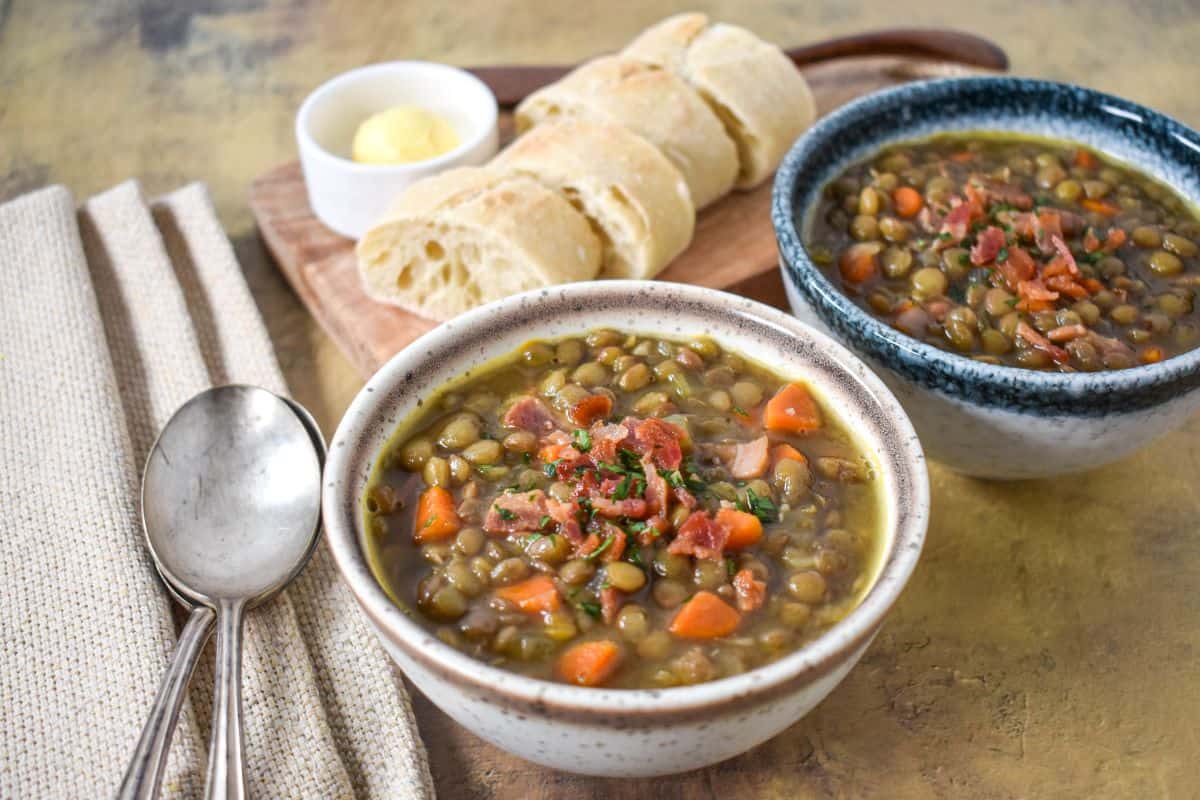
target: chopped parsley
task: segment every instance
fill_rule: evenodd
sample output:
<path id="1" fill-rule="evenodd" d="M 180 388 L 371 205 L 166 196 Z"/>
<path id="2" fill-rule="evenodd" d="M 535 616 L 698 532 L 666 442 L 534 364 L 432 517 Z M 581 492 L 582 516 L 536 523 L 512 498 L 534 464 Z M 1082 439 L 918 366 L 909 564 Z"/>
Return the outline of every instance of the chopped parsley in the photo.
<path id="1" fill-rule="evenodd" d="M 624 527 L 628 532 L 636 534 L 645 530 L 648 526 L 646 522 L 642 520 L 632 520 Z"/>
<path id="2" fill-rule="evenodd" d="M 962 266 L 968 266 L 970 263 L 970 258 L 969 253 L 964 252 L 959 255 L 958 259 L 958 263 Z"/>
<path id="3" fill-rule="evenodd" d="M 502 520 L 509 521 L 517 519 L 517 514 L 510 510 L 497 505 L 493 505 Z"/>
<path id="4" fill-rule="evenodd" d="M 634 471 L 642 471 L 641 459 L 639 455 L 635 452 L 626 448 L 621 448 L 618 452 L 618 456 L 622 467 L 627 470 Z"/>
<path id="5" fill-rule="evenodd" d="M 777 507 L 769 496 L 760 496 L 751 489 L 746 489 L 746 501 L 738 501 L 737 506 L 740 510 L 752 514 L 764 523 L 771 523 L 777 521 L 779 514 Z"/>
<path id="6" fill-rule="evenodd" d="M 610 534 L 603 541 L 595 550 L 585 556 L 584 555 L 585 560 L 593 560 L 598 557 L 611 546 L 614 540 L 614 536 Z"/>
<path id="7" fill-rule="evenodd" d="M 548 515 L 543 515 L 540 519 L 538 524 L 539 529 L 545 528 L 552 523 L 552 518 Z"/>
<path id="8" fill-rule="evenodd" d="M 731 556 L 726 556 L 724 560 L 728 576 L 732 578 L 736 573 L 738 568 L 735 559 Z"/>
<path id="9" fill-rule="evenodd" d="M 575 447 L 581 452 L 587 452 L 591 449 L 592 443 L 590 432 L 586 429 L 581 428 L 575 430 L 573 434 L 573 442 Z"/>
<path id="10" fill-rule="evenodd" d="M 745 417 L 749 415 L 744 409 L 737 405 L 733 405 L 731 409 L 737 415 Z"/>
<path id="11" fill-rule="evenodd" d="M 995 260 L 998 263 L 1003 262 L 1008 260 L 1009 256 L 1009 252 L 1007 248 L 1003 246 L 997 253 Z"/>
<path id="12" fill-rule="evenodd" d="M 524 537 L 524 542 L 528 545 L 532 544 L 540 539 L 545 537 L 544 534 L 535 532 L 528 535 Z"/>
<path id="13" fill-rule="evenodd" d="M 626 474 L 614 490 L 611 497 L 615 500 L 624 500 L 629 496 L 633 480 L 632 475 Z"/>
<path id="14" fill-rule="evenodd" d="M 594 601 L 581 601 L 578 606 L 585 612 L 594 618 L 600 618 L 602 610 L 600 604 Z"/>
<path id="15" fill-rule="evenodd" d="M 546 476 L 554 479 L 557 475 L 559 465 L 562 463 L 562 459 L 546 462 L 543 466 L 543 471 Z"/>
<path id="16" fill-rule="evenodd" d="M 951 233 L 944 231 L 938 234 L 937 237 L 940 240 L 945 241 L 951 239 L 952 237 Z"/>
<path id="17" fill-rule="evenodd" d="M 528 465 L 532 462 L 532 457 L 530 452 L 526 451 L 521 454 L 522 462 Z"/>
<path id="18" fill-rule="evenodd" d="M 642 558 L 640 547 L 636 544 L 632 544 L 628 549 L 626 557 L 626 560 L 644 570 L 647 567 Z"/>

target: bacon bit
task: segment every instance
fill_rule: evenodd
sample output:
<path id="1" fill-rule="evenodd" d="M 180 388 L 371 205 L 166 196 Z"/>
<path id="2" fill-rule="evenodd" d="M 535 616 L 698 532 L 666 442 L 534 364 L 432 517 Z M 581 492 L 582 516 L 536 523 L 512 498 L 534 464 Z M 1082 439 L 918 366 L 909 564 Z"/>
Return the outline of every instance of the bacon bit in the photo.
<path id="1" fill-rule="evenodd" d="M 547 516 L 549 510 L 545 502 L 546 496 L 540 489 L 516 494 L 503 494 L 497 497 L 489 508 L 483 526 L 489 534 L 505 534 L 541 530 L 543 517 Z"/>
<path id="2" fill-rule="evenodd" d="M 658 472 L 651 460 L 642 458 L 642 466 L 646 481 L 646 487 L 643 495 L 647 505 L 647 510 L 650 515 L 657 515 L 666 511 L 669 500 L 669 487 L 665 479 Z"/>
<path id="3" fill-rule="evenodd" d="M 1088 330 L 1083 324 L 1071 324 L 1054 328 L 1045 335 L 1051 342 L 1058 343 L 1064 343 L 1086 335 Z"/>
<path id="4" fill-rule="evenodd" d="M 558 526 L 558 531 L 573 545 L 579 545 L 583 540 L 583 534 L 578 519 L 579 505 L 573 501 L 561 502 L 553 498 L 547 497 L 545 502 L 547 513 Z"/>
<path id="5" fill-rule="evenodd" d="M 942 224 L 942 220 L 936 212 L 927 204 L 917 215 L 916 222 L 919 229 L 924 233 L 933 235 L 938 232 Z"/>
<path id="6" fill-rule="evenodd" d="M 1117 227 L 1110 227 L 1103 245 L 1104 252 L 1109 253 L 1114 252 L 1127 241 L 1127 235 L 1124 229 Z"/>
<path id="7" fill-rule="evenodd" d="M 971 208 L 969 204 L 955 197 L 952 202 L 957 201 L 943 220 L 939 236 L 939 245 L 943 247 L 959 244 L 966 237 L 971 217 Z"/>
<path id="8" fill-rule="evenodd" d="M 631 418 L 627 418 L 622 424 L 608 424 L 596 426 L 591 430 L 592 446 L 589 453 L 595 461 L 613 463 L 618 460 L 618 450 L 623 446 L 628 446 L 632 440 L 632 433 L 631 426 L 635 423 Z"/>
<path id="9" fill-rule="evenodd" d="M 1131 356 L 1133 352 L 1131 348 L 1123 342 L 1114 338 L 1102 336 L 1092 331 L 1087 340 L 1092 343 L 1097 349 L 1101 351 L 1102 356 L 1106 356 L 1119 354 L 1126 356 Z"/>
<path id="10" fill-rule="evenodd" d="M 930 317 L 939 322 L 943 321 L 953 306 L 948 300 L 942 299 L 934 299 L 927 301 L 924 305 L 924 309 Z"/>
<path id="11" fill-rule="evenodd" d="M 629 498 L 621 500 L 613 500 L 600 496 L 593 496 L 590 500 L 592 507 L 597 514 L 609 518 L 627 517 L 640 519 L 647 515 L 647 504 L 645 500 L 640 498 Z"/>
<path id="12" fill-rule="evenodd" d="M 1090 226 L 1085 233 L 1084 242 L 1084 248 L 1086 252 L 1093 253 L 1100 249 L 1102 243 L 1095 235 L 1093 230 Z"/>
<path id="13" fill-rule="evenodd" d="M 1084 299 L 1090 296 L 1090 292 L 1074 278 L 1068 275 L 1063 274 L 1050 277 L 1045 280 L 1046 287 L 1050 289 L 1066 295 L 1076 299 Z"/>
<path id="14" fill-rule="evenodd" d="M 695 508 L 698 504 L 696 497 L 689 491 L 685 488 L 681 487 L 676 487 L 672 489 L 672 493 L 676 500 L 687 509 L 691 510 Z"/>
<path id="15" fill-rule="evenodd" d="M 1058 299 L 1059 293 L 1055 291 L 1048 290 L 1039 278 L 1026 281 L 1021 281 L 1017 287 L 1017 291 L 1023 301 L 1036 302 L 1052 302 Z"/>
<path id="16" fill-rule="evenodd" d="M 581 400 L 572 406 L 568 413 L 569 420 L 576 425 L 587 427 L 600 420 L 607 418 L 612 411 L 613 405 L 612 398 L 604 394 L 595 394 Z"/>
<path id="17" fill-rule="evenodd" d="M 1059 364 L 1069 362 L 1070 356 L 1067 351 L 1054 345 L 1022 320 L 1017 324 L 1016 333 L 1033 347 L 1046 353 Z"/>
<path id="18" fill-rule="evenodd" d="M 1042 208 L 1037 212 L 1035 220 L 1035 244 L 1042 253 L 1050 253 L 1054 251 L 1055 247 L 1054 241 L 1056 236 L 1060 241 L 1063 236 L 1062 217 L 1057 210 Z"/>
<path id="19" fill-rule="evenodd" d="M 747 480 L 760 477 L 765 473 L 769 462 L 769 443 L 766 436 L 762 436 L 750 442 L 736 444 L 734 457 L 730 466 L 730 471 L 733 477 L 739 480 Z"/>
<path id="20" fill-rule="evenodd" d="M 1018 186 L 989 179 L 986 190 L 988 195 L 998 201 L 1015 207 L 1024 211 L 1030 210 L 1033 206 L 1033 200 L 1031 196 L 1021 190 Z"/>
<path id="21" fill-rule="evenodd" d="M 741 569 L 734 575 L 732 582 L 736 594 L 738 611 L 746 613 L 759 609 L 765 603 L 766 595 L 766 583 L 756 579 L 753 572 L 748 569 Z"/>
<path id="22" fill-rule="evenodd" d="M 1010 290 L 1018 291 L 1020 283 L 1033 279 L 1036 273 L 1036 263 L 1026 250 L 1018 246 L 1008 247 L 1007 258 L 997 265 Z"/>
<path id="23" fill-rule="evenodd" d="M 611 537 L 611 544 L 601 556 L 601 560 L 605 562 L 613 562 L 621 559 L 624 553 L 627 542 L 627 537 L 625 532 L 616 526 L 609 523 L 604 526 L 605 538 Z"/>
<path id="24" fill-rule="evenodd" d="M 639 423 L 633 431 L 635 446 L 640 455 L 652 458 L 658 467 L 668 470 L 678 469 L 682 461 L 681 439 L 683 434 L 677 426 L 652 417 Z"/>
<path id="25" fill-rule="evenodd" d="M 692 555 L 698 558 L 706 558 L 712 560 L 720 560 L 730 533 L 729 529 L 719 523 L 707 513 L 702 511 L 693 511 L 680 527 L 675 538 L 668 547 L 668 552 L 680 555 Z"/>
<path id="26" fill-rule="evenodd" d="M 539 398 L 528 396 L 520 399 L 509 408 L 504 417 L 503 423 L 506 427 L 526 430 L 542 436 L 559 427 L 558 422 L 554 415 Z"/>
<path id="27" fill-rule="evenodd" d="M 1051 235 L 1051 243 L 1054 249 L 1058 253 L 1057 258 L 1066 264 L 1069 274 L 1073 276 L 1078 276 L 1080 272 L 1074 257 L 1069 248 L 1060 235 Z"/>
<path id="28" fill-rule="evenodd" d="M 605 624 L 613 624 L 616 620 L 622 604 L 623 598 L 623 593 L 616 589 L 610 586 L 600 590 L 599 596 L 601 608 L 601 617 Z"/>
<path id="29" fill-rule="evenodd" d="M 1005 233 L 997 226 L 988 226 L 977 234 L 977 243 L 970 250 L 970 260 L 974 265 L 981 266 L 993 262 L 1006 243 Z"/>

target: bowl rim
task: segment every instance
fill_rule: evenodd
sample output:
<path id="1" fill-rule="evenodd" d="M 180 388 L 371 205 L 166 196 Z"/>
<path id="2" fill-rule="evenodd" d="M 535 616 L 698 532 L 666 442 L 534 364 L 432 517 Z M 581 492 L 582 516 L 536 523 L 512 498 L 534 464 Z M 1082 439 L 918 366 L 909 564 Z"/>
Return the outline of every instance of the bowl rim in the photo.
<path id="1" fill-rule="evenodd" d="M 616 716 L 623 725 L 708 716 L 716 706 L 780 696 L 833 671 L 855 651 L 869 643 L 910 578 L 922 549 L 929 516 L 929 480 L 924 454 L 907 415 L 891 392 L 856 356 L 829 337 L 788 314 L 750 300 L 703 287 L 650 281 L 615 280 L 570 284 L 514 295 L 468 312 L 455 320 L 452 330 L 440 325 L 392 357 L 356 395 L 331 441 L 324 482 L 323 511 L 327 542 L 342 577 L 380 635 L 423 666 L 462 688 L 472 689 L 493 703 L 520 708 L 531 713 L 599 722 Z M 579 687 L 524 676 L 488 665 L 439 641 L 386 596 L 367 564 L 357 537 L 356 515 L 361 513 L 355 490 L 355 465 L 361 467 L 360 442 L 383 421 L 378 418 L 391 393 L 413 378 L 415 364 L 435 361 L 454 343 L 469 340 L 483 323 L 495 315 L 513 314 L 512 328 L 537 335 L 540 300 L 579 310 L 601 297 L 627 302 L 645 292 L 647 310 L 656 307 L 656 291 L 687 301 L 692 313 L 729 313 L 735 304 L 737 319 L 815 345 L 843 376 L 868 389 L 880 434 L 898 452 L 878 454 L 895 472 L 899 497 L 884 496 L 894 521 L 886 553 L 870 589 L 853 611 L 817 638 L 776 661 L 739 675 L 693 686 L 658 689 L 612 689 Z M 729 338 L 745 340 L 750 334 L 741 329 Z M 371 450 L 368 461 L 373 465 L 379 450 Z"/>
<path id="2" fill-rule="evenodd" d="M 406 176 L 450 167 L 485 143 L 498 126 L 499 114 L 498 102 L 490 87 L 475 75 L 465 69 L 444 63 L 421 60 L 397 60 L 369 64 L 343 72 L 328 79 L 309 93 L 300 106 L 295 118 L 295 136 L 314 156 L 351 173 L 379 175 Z M 357 81 L 381 73 L 406 72 L 428 71 L 440 72 L 471 87 L 485 101 L 483 122 L 471 137 L 463 139 L 455 148 L 432 158 L 397 164 L 381 164 L 361 163 L 332 152 L 319 143 L 310 131 L 312 114 L 319 103 Z"/>
<path id="3" fill-rule="evenodd" d="M 807 168 L 828 170 L 825 151 L 846 129 L 861 125 L 860 113 L 901 103 L 910 110 L 973 90 L 986 89 L 989 97 L 998 97 L 1013 86 L 1039 92 L 1076 92 L 1104 109 L 1110 116 L 1155 123 L 1184 146 L 1195 150 L 1200 159 L 1200 134 L 1172 118 L 1131 101 L 1077 85 L 1045 80 L 1002 75 L 942 78 L 912 82 L 874 92 L 847 103 L 814 124 L 788 151 L 775 177 L 772 192 L 772 220 L 779 249 L 783 281 L 807 299 L 824 322 L 843 322 L 871 357 L 911 378 L 921 376 L 943 391 L 976 403 L 1011 406 L 1018 395 L 1022 409 L 1078 414 L 1081 401 L 1097 403 L 1096 411 L 1157 405 L 1173 396 L 1167 390 L 1180 382 L 1200 382 L 1200 346 L 1154 364 L 1090 373 L 1047 372 L 986 363 L 929 345 L 891 327 L 865 311 L 836 287 L 810 258 L 800 230 L 811 210 L 811 204 L 796 214 L 795 186 Z M 882 135 L 875 135 L 873 149 L 914 137 Z M 1133 162 L 1132 167 L 1157 178 L 1155 171 Z M 1200 198 L 1181 192 L 1187 199 L 1200 204 Z M 838 161 L 843 168 L 851 159 Z"/>

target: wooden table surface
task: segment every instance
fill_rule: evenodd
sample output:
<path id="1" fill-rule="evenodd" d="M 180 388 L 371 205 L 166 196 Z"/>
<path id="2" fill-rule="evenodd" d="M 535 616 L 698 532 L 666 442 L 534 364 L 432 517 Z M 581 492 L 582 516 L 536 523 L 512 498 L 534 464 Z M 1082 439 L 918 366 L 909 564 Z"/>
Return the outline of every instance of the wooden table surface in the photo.
<path id="1" fill-rule="evenodd" d="M 697 774 L 651 781 L 602 781 L 555 773 L 510 758 L 458 728 L 418 696 L 416 702 L 437 783 L 443 798 L 821 798 L 1196 797 L 1200 792 L 1200 492 L 1200 420 L 1187 427 L 1121 463 L 1081 476 L 1041 482 L 989 483 L 962 478 L 933 465 L 933 517 L 923 560 L 900 603 L 859 667 L 806 719 L 751 753 Z M 648 23 L 687 6 L 663 0 L 541 0 L 286 2 L 278 0 L 0 0 L 0 201 L 54 181 L 64 183 L 81 198 L 136 175 L 151 195 L 193 180 L 207 181 L 263 311 L 290 385 L 329 434 L 362 381 L 301 309 L 262 249 L 244 201 L 253 176 L 295 155 L 291 118 L 305 94 L 330 75 L 370 61 L 420 57 L 454 63 L 566 61 L 617 48 Z M 1008 50 L 1016 73 L 1077 82 L 1125 96 L 1200 127 L 1200 4 L 1162 0 L 1123 4 L 1069 0 L 1048 4 L 993 0 L 965 3 L 829 0 L 749 3 L 727 0 L 693 5 L 785 44 L 889 25 L 953 25 L 991 37 Z"/>

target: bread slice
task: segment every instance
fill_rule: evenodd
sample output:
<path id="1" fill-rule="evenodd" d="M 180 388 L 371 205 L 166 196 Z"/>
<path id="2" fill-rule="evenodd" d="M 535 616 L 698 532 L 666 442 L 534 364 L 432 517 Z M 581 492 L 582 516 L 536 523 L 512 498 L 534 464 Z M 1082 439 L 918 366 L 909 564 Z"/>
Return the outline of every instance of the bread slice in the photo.
<path id="1" fill-rule="evenodd" d="M 540 125 L 516 140 L 491 163 L 495 169 L 529 175 L 561 193 L 588 218 L 600 236 L 604 247 L 600 277 L 646 279 L 653 277 L 690 244 L 696 216 L 687 185 L 678 169 L 649 142 L 619 125 L 570 119 Z"/>
<path id="2" fill-rule="evenodd" d="M 530 95 L 515 109 L 518 132 L 524 132 L 539 124 L 563 118 L 583 118 L 624 126 L 656 146 L 683 174 L 696 208 L 702 208 L 731 190 L 738 171 L 737 150 L 715 113 L 685 81 L 671 71 L 643 62 L 616 56 L 605 56 L 587 62 L 557 82 Z"/>
<path id="3" fill-rule="evenodd" d="M 560 195 L 529 177 L 484 168 L 466 167 L 444 172 L 409 185 L 382 220 L 374 226 L 358 242 L 356 253 L 361 278 L 368 296 L 436 320 L 446 320 L 475 306 L 533 288 L 595 278 L 600 268 L 601 244 L 585 218 Z"/>
<path id="4" fill-rule="evenodd" d="M 622 56 L 659 66 L 678 75 L 696 89 L 722 121 L 729 136 L 736 142 L 740 167 L 736 183 L 739 189 L 753 188 L 772 174 L 789 148 L 816 117 L 815 101 L 806 80 L 781 50 L 740 27 L 719 23 L 710 26 L 704 13 L 684 13 L 669 18 L 643 32 L 623 51 Z"/>

